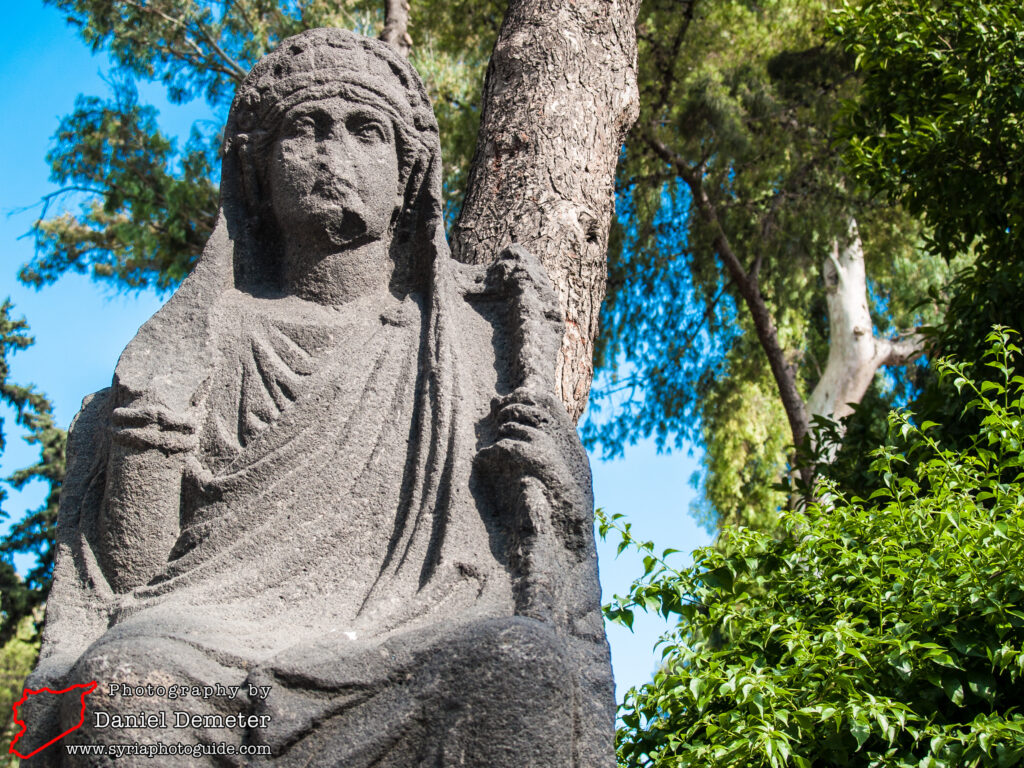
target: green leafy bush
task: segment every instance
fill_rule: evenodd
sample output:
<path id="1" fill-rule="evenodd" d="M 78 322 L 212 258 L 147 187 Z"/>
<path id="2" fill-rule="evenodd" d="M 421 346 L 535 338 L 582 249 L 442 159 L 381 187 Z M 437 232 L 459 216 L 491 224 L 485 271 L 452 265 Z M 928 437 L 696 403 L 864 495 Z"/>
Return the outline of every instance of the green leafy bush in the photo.
<path id="1" fill-rule="evenodd" d="M 784 515 L 780 533 L 727 528 L 717 547 L 697 550 L 692 568 L 675 571 L 649 542 L 636 542 L 626 524 L 602 517 L 602 533 L 617 529 L 626 545 L 645 550 L 645 576 L 605 611 L 610 618 L 629 625 L 637 607 L 678 618 L 678 627 L 663 640 L 663 664 L 651 683 L 627 693 L 617 742 L 621 766 L 916 766 L 1016 766 L 1024 758 L 1024 542 L 1024 476 L 1022 456 L 1024 378 L 1013 374 L 1020 355 L 1014 332 L 998 328 L 989 335 L 984 378 L 962 363 L 937 363 L 946 384 L 973 395 L 967 407 L 982 425 L 969 450 L 947 450 L 933 438 L 939 424 L 915 424 L 908 413 L 892 412 L 890 441 L 875 452 L 873 466 L 885 484 L 868 499 L 844 498 L 833 485 L 819 485 L 817 502 Z"/>
<path id="2" fill-rule="evenodd" d="M 929 335 L 931 350 L 969 360 L 979 360 L 986 332 L 995 324 L 1018 325 L 1024 314 L 1024 91 L 1024 4 L 1018 0 L 868 0 L 846 3 L 833 19 L 832 39 L 854 59 L 860 87 L 836 125 L 845 165 L 853 178 L 883 200 L 898 201 L 925 224 L 923 235 L 929 251 L 944 258 L 956 271 L 952 281 L 934 297 L 946 305 L 945 317 Z M 955 397 L 944 400 L 927 377 L 915 408 L 947 426 L 963 404 Z M 958 425 L 964 432 L 974 432 L 977 426 L 969 420 Z"/>

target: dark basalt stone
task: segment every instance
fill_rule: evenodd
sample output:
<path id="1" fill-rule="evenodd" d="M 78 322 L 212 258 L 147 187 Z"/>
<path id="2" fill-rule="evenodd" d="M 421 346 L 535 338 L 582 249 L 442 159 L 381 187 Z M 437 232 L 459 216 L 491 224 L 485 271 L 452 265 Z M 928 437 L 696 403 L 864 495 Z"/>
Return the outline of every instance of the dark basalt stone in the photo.
<path id="1" fill-rule="evenodd" d="M 59 688 L 95 680 L 84 725 L 27 761 L 26 765 L 248 765 L 377 767 L 598 768 L 612 766 L 613 688 L 600 611 L 588 461 L 553 387 L 563 319 L 540 262 L 519 247 L 508 248 L 487 268 L 453 262 L 443 233 L 438 126 L 414 69 L 380 42 L 325 28 L 290 38 L 257 64 L 238 90 L 225 131 L 220 220 L 194 272 L 125 349 L 110 387 L 88 398 L 73 425 L 58 530 L 58 555 L 40 664 L 27 686 Z M 21 714 L 29 728 L 16 747 L 25 755 L 78 720 L 73 696 L 29 701 Z M 70 755 L 66 745 L 129 745 L 158 755 Z M 147 717 L 113 722 L 167 722 L 167 728 L 104 729 L 98 713 Z M 181 745 L 210 751 L 205 757 L 173 754 Z M 224 754 L 261 747 L 265 755 Z"/>

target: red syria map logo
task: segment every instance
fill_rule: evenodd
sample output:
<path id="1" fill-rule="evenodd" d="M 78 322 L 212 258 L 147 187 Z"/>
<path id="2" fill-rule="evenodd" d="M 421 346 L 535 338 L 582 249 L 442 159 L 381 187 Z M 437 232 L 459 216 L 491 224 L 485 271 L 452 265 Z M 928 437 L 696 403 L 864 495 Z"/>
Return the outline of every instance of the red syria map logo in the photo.
<path id="1" fill-rule="evenodd" d="M 56 691 L 48 688 L 43 688 L 36 690 L 26 688 L 22 696 L 13 706 L 14 723 L 21 727 L 18 733 L 11 742 L 9 752 L 14 754 L 21 759 L 27 759 L 66 736 L 83 725 L 85 718 L 85 696 L 94 691 L 97 686 L 97 682 L 93 681 L 89 683 L 74 685 L 64 689 Z M 55 695 L 65 694 L 80 688 L 81 711 L 79 721 L 72 727 L 27 754 L 23 754 L 15 749 L 15 745 L 25 733 L 28 727 L 26 723 L 20 719 L 18 713 L 19 707 L 25 703 L 30 695 L 48 694 Z"/>

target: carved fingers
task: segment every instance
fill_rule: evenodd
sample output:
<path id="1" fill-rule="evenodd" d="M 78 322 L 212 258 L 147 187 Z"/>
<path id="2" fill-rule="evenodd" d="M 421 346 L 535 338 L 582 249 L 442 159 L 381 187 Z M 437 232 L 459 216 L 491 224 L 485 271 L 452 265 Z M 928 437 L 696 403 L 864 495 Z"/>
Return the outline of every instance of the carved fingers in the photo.
<path id="1" fill-rule="evenodd" d="M 521 387 L 508 395 L 493 399 L 491 412 L 498 428 L 498 434 L 501 439 L 506 437 L 529 440 L 536 430 L 549 430 L 563 427 L 558 420 L 558 402 L 554 396 L 546 393 L 538 393 Z"/>
<path id="2" fill-rule="evenodd" d="M 583 453 L 571 423 L 560 400 L 553 394 L 520 388 L 511 393 L 493 400 L 491 415 L 496 431 L 496 441 L 478 453 L 477 462 L 491 482 L 498 483 L 505 499 L 519 497 L 524 478 L 535 478 L 543 484 L 550 503 L 563 514 L 590 517 L 589 489 L 590 479 Z"/>
<path id="3" fill-rule="evenodd" d="M 194 422 L 190 417 L 174 414 L 162 407 L 147 404 L 140 406 L 128 406 L 116 408 L 112 411 L 111 418 L 112 437 L 116 442 L 138 448 L 156 448 L 166 453 L 177 453 L 194 449 L 197 444 L 196 431 Z"/>

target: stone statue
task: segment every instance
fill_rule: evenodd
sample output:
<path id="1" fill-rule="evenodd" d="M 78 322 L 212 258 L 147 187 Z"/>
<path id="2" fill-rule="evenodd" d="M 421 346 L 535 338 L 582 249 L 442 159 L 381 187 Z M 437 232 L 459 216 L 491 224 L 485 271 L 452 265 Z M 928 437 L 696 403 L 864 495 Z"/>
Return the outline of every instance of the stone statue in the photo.
<path id="1" fill-rule="evenodd" d="M 83 725 L 25 765 L 107 765 L 113 758 L 69 754 L 67 744 L 135 745 L 158 759 L 123 751 L 119 764 L 527 768 L 612 767 L 613 686 L 600 613 L 588 462 L 564 408 L 552 392 L 562 326 L 556 298 L 539 263 L 521 248 L 509 248 L 487 269 L 453 262 L 443 231 L 437 126 L 423 86 L 411 66 L 383 44 L 337 29 L 295 35 L 258 63 L 237 91 L 225 131 L 220 221 L 192 275 L 126 347 L 110 387 L 88 398 L 73 425 L 58 530 L 58 555 L 39 667 L 26 685 L 53 689 L 97 680 Z M 76 724 L 81 696 L 26 703 L 22 754 Z M 167 744 L 205 754 L 179 756 Z"/>

